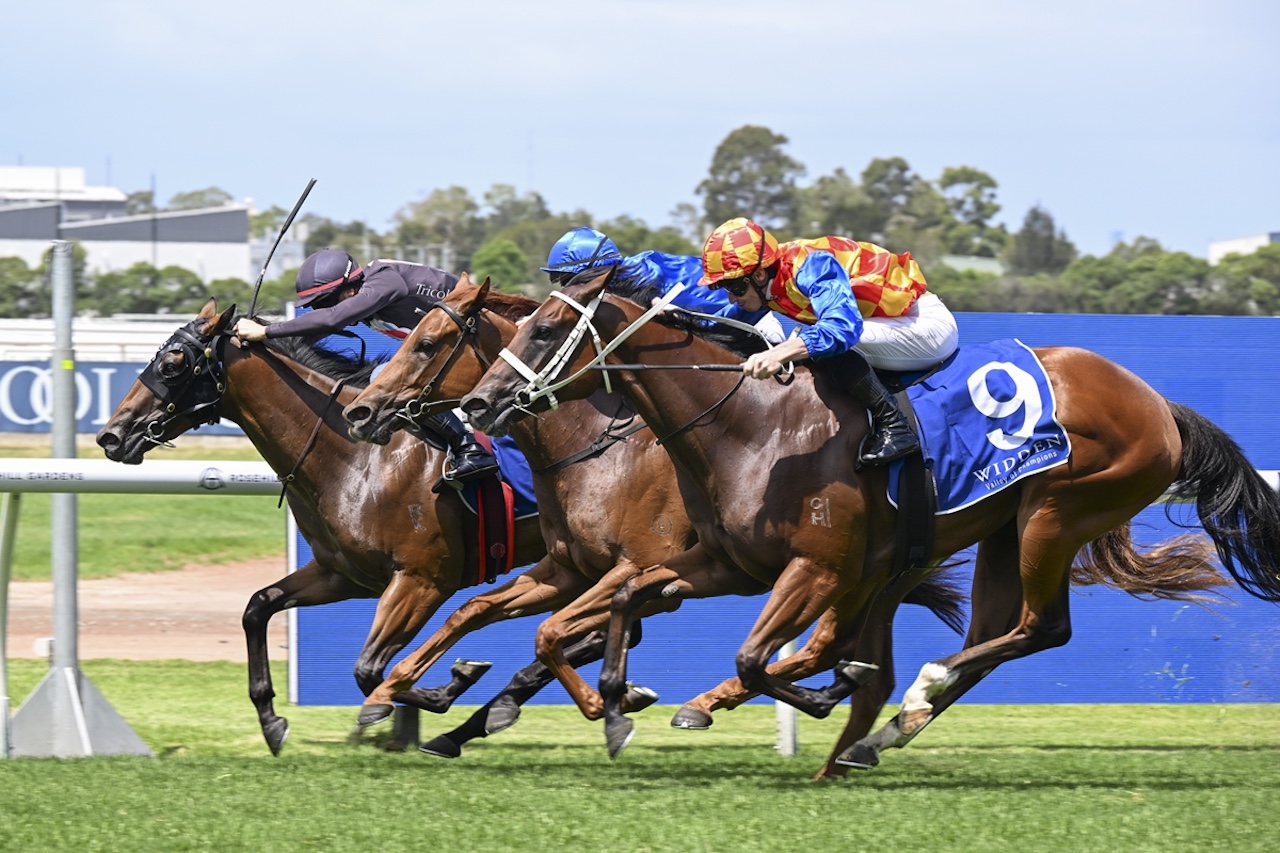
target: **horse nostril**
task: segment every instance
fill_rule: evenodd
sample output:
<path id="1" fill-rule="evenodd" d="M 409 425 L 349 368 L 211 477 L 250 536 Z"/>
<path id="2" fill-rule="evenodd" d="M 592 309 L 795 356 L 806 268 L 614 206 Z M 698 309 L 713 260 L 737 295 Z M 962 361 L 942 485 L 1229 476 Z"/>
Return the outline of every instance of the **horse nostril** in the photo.
<path id="1" fill-rule="evenodd" d="M 488 405 L 483 398 L 472 396 L 463 400 L 460 407 L 464 412 L 470 416 L 481 415 L 488 409 Z"/>
<path id="2" fill-rule="evenodd" d="M 95 437 L 96 442 L 102 449 L 110 449 L 119 444 L 119 438 L 112 433 L 104 432 Z"/>
<path id="3" fill-rule="evenodd" d="M 344 417 L 349 425 L 356 426 L 366 423 L 371 418 L 371 408 L 362 405 L 350 407 L 344 412 Z"/>

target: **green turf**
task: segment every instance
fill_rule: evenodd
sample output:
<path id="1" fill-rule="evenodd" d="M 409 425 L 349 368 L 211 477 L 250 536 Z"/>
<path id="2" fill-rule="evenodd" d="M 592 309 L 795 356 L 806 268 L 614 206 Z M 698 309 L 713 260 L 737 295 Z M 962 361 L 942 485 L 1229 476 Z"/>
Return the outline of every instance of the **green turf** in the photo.
<path id="1" fill-rule="evenodd" d="M 285 510 L 276 508 L 277 496 L 236 496 L 116 494 L 81 494 L 77 501 L 79 576 L 86 579 L 129 572 L 167 570 L 190 564 L 220 563 L 283 554 L 285 547 Z M 51 495 L 34 493 L 21 495 L 12 577 L 22 580 L 49 579 L 51 572 Z M 262 461 L 257 451 L 245 442 L 238 445 L 210 447 L 197 446 L 157 449 L 150 454 L 156 458 Z M 49 456 L 49 447 L 31 444 L 0 444 L 0 456 L 29 458 Z M 92 450 L 80 446 L 77 454 L 90 459 Z"/>
<path id="2" fill-rule="evenodd" d="M 345 743 L 356 709 L 279 706 L 294 728 L 281 759 L 272 759 L 261 740 L 239 665 L 88 661 L 83 670 L 157 753 L 159 757 L 0 761 L 0 849 L 49 851 L 318 850 L 824 851 L 828 850 L 1099 851 L 1275 850 L 1280 770 L 1280 706 L 956 706 L 904 750 L 887 752 L 880 768 L 836 782 L 810 782 L 843 720 L 800 720 L 801 756 L 787 759 L 774 753 L 774 711 L 767 705 L 719 714 L 710 732 L 681 732 L 666 726 L 673 707 L 657 706 L 637 716 L 636 739 L 616 762 L 605 756 L 600 723 L 586 723 L 571 707 L 530 707 L 516 728 L 478 743 L 456 761 L 384 752 L 385 727 L 353 746 Z M 14 661 L 13 694 L 25 695 L 43 673 L 34 661 Z M 443 719 L 423 714 L 423 736 L 431 736 L 462 721 L 456 710 Z"/>

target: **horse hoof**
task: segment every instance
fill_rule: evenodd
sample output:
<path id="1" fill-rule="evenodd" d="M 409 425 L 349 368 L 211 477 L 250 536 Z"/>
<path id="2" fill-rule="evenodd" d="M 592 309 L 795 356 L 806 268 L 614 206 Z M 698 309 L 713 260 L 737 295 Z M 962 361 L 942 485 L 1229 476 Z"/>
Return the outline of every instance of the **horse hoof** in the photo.
<path id="1" fill-rule="evenodd" d="M 493 662 L 466 660 L 459 657 L 451 668 L 451 675 L 467 683 L 468 687 L 474 684 L 490 670 Z"/>
<path id="2" fill-rule="evenodd" d="M 362 706 L 357 719 L 357 724 L 361 729 L 383 722 L 391 717 L 395 707 L 390 704 L 372 704 Z"/>
<path id="3" fill-rule="evenodd" d="M 610 759 L 615 759 L 618 755 L 630 742 L 634 734 L 634 726 L 631 720 L 623 717 L 617 721 L 606 725 L 606 742 Z"/>
<path id="4" fill-rule="evenodd" d="M 488 712 L 485 722 L 485 735 L 495 734 L 513 726 L 518 720 L 521 713 L 521 707 L 513 701 L 509 701 L 504 697 L 493 704 Z"/>
<path id="5" fill-rule="evenodd" d="M 658 702 L 659 696 L 653 689 L 627 682 L 627 689 L 623 699 L 623 709 L 629 712 L 638 712 Z"/>
<path id="6" fill-rule="evenodd" d="M 714 722 L 711 715 L 689 705 L 685 705 L 676 712 L 671 721 L 671 726 L 678 729 L 695 730 L 705 730 L 710 728 Z"/>
<path id="7" fill-rule="evenodd" d="M 461 748 L 445 735 L 441 735 L 420 745 L 419 751 L 428 755 L 449 759 L 458 758 L 461 754 Z"/>
<path id="8" fill-rule="evenodd" d="M 288 721 L 284 718 L 277 718 L 263 727 L 263 734 L 273 756 L 278 757 L 289 733 Z"/>
<path id="9" fill-rule="evenodd" d="M 836 764 L 857 769 L 868 770 L 878 766 L 879 760 L 878 753 L 871 747 L 858 743 L 836 758 Z"/>
<path id="10" fill-rule="evenodd" d="M 880 670 L 877 664 L 854 661 L 842 661 L 837 664 L 836 670 L 837 676 L 853 683 L 856 687 L 860 688 L 870 681 L 873 676 Z"/>

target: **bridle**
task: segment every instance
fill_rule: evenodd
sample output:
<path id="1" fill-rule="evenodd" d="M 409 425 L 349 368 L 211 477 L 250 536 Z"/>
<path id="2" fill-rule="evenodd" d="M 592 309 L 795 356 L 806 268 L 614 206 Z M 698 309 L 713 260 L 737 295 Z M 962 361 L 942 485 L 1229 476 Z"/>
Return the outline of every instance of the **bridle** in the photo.
<path id="1" fill-rule="evenodd" d="M 163 437 L 173 422 L 181 418 L 189 419 L 195 428 L 220 421 L 219 405 L 226 386 L 222 377 L 221 353 L 228 336 L 220 333 L 206 339 L 197 332 L 198 317 L 176 331 L 139 375 L 139 380 L 161 402 L 163 414 L 147 423 L 143 438 L 156 445 L 173 446 Z M 164 357 L 174 352 L 183 354 L 180 369 L 171 369 L 172 362 L 165 363 Z"/>
<path id="2" fill-rule="evenodd" d="M 529 382 L 515 393 L 513 407 L 528 414 L 533 414 L 528 408 L 543 397 L 547 398 L 551 409 L 556 410 L 560 404 L 554 392 L 571 384 L 594 367 L 604 364 L 606 358 L 631 335 L 664 310 L 686 287 L 682 284 L 678 284 L 605 346 L 592 322 L 606 291 L 602 288 L 586 306 L 561 291 L 553 291 L 549 296 L 559 299 L 574 308 L 579 314 L 579 320 L 566 339 L 541 370 L 535 371 L 506 347 L 498 355 Z M 589 332 L 596 350 L 596 355 L 590 362 L 571 375 L 562 379 L 555 379 L 568 365 L 574 352 Z M 607 370 L 603 376 L 606 392 L 613 393 Z"/>
<path id="3" fill-rule="evenodd" d="M 424 318 L 431 310 L 440 309 L 458 326 L 460 334 L 448 355 L 417 395 L 396 412 L 396 416 L 415 423 L 418 418 L 433 411 L 453 407 L 457 400 L 427 402 L 436 384 L 447 371 L 466 345 L 471 347 L 477 358 L 487 371 L 492 364 L 484 355 L 478 343 L 478 318 L 485 305 L 478 299 L 465 315 L 443 302 L 438 302 L 423 313 Z"/>

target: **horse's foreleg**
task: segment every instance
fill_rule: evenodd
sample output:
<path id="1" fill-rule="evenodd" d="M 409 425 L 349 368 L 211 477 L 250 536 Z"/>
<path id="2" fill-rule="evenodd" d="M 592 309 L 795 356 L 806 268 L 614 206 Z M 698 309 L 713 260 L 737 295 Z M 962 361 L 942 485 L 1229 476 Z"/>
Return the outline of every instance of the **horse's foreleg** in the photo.
<path id="1" fill-rule="evenodd" d="M 369 592 L 311 560 L 297 571 L 254 593 L 247 604 L 242 619 L 247 644 L 249 695 L 257 711 L 262 732 L 273 755 L 278 755 L 288 734 L 288 721 L 274 712 L 273 699 L 275 695 L 271 677 L 267 635 L 268 623 L 275 614 L 294 607 L 318 605 L 360 597 L 371 597 Z"/>
<path id="2" fill-rule="evenodd" d="M 588 721 L 600 719 L 604 707 L 599 693 L 588 685 L 576 671 L 577 665 L 568 658 L 565 644 L 569 639 L 605 628 L 608 624 L 611 600 L 622 584 L 637 573 L 637 568 L 629 563 L 623 563 L 611 570 L 576 599 L 542 623 L 535 634 L 535 651 L 539 660 L 560 683 Z M 630 637 L 629 645 L 634 646 L 638 638 Z"/>
<path id="3" fill-rule="evenodd" d="M 805 558 L 794 558 L 781 574 L 770 597 L 737 656 L 738 675 L 746 689 L 760 692 L 816 717 L 827 716 L 834 705 L 833 697 L 850 693 L 858 684 L 842 684 L 843 673 L 829 689 L 815 690 L 794 684 L 769 673 L 769 660 L 786 642 L 796 637 L 826 610 L 836 602 L 849 587 L 841 582 L 839 573 Z M 867 591 L 854 589 L 840 606 L 845 614 L 858 614 L 865 608 Z"/>
<path id="4" fill-rule="evenodd" d="M 516 722 L 520 713 L 520 707 L 555 679 L 548 668 L 540 662 L 536 661 L 518 672 L 501 692 L 478 710 L 460 726 L 422 745 L 421 751 L 438 756 L 451 758 L 460 755 L 462 745 L 476 738 L 482 738 L 506 729 Z M 596 631 L 564 648 L 564 654 L 570 665 L 576 668 L 598 661 L 604 654 L 605 638 L 603 631 Z M 641 635 L 640 623 L 636 623 L 632 633 L 634 642 L 638 642 Z"/>
<path id="5" fill-rule="evenodd" d="M 570 600 L 588 584 L 587 580 L 575 571 L 561 566 L 549 557 L 545 557 L 528 571 L 490 592 L 474 597 L 458 608 L 434 634 L 409 655 L 402 659 L 368 695 L 358 718 L 360 725 L 368 725 L 386 718 L 394 700 L 440 713 L 447 709 L 453 698 L 435 696 L 431 691 L 409 689 L 441 655 L 467 634 L 500 620 L 545 612 Z"/>

